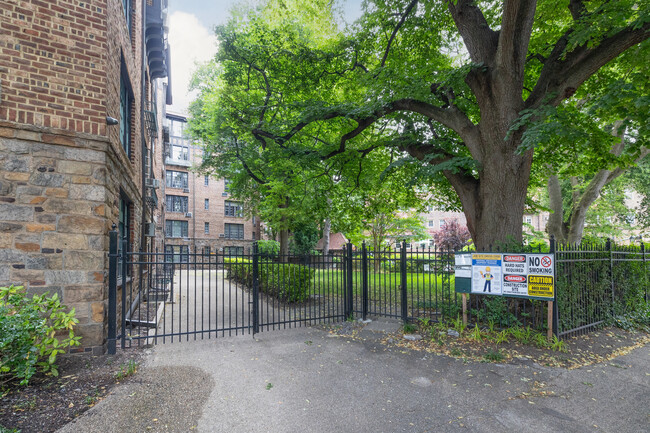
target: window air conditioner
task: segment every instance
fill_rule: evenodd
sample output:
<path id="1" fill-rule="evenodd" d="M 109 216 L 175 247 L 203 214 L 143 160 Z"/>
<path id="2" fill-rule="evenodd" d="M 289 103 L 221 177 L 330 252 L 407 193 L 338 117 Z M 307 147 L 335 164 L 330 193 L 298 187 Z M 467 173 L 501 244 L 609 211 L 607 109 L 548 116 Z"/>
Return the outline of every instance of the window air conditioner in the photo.
<path id="1" fill-rule="evenodd" d="M 219 234 L 219 238 L 225 238 L 225 234 L 221 233 L 223 234 Z"/>
<path id="2" fill-rule="evenodd" d="M 146 180 L 145 178 L 145 183 L 146 187 L 156 189 L 158 189 L 160 185 L 159 180 L 154 178 L 147 178 Z"/>
<path id="3" fill-rule="evenodd" d="M 192 217 L 192 213 L 191 212 L 187 212 L 186 214 L 185 212 L 185 217 L 191 218 Z"/>
<path id="4" fill-rule="evenodd" d="M 188 193 L 190 192 L 189 188 L 184 188 L 183 191 L 184 193 Z"/>

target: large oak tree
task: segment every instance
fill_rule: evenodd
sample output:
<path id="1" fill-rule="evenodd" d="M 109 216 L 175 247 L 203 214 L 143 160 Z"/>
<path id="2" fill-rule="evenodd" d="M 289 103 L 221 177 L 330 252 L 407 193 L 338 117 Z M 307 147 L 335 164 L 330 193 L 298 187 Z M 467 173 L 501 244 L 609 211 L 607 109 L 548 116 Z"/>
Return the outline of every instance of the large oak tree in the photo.
<path id="1" fill-rule="evenodd" d="M 327 0 L 304 2 L 269 0 L 267 5 L 237 17 L 217 31 L 221 46 L 215 60 L 222 70 L 201 86 L 202 92 L 192 111 L 196 134 L 214 145 L 215 155 L 223 144 L 237 142 L 234 159 L 251 178 L 262 180 L 254 165 L 262 160 L 288 159 L 310 174 L 363 166 L 366 156 L 378 150 L 397 152 L 400 160 L 416 159 L 446 179 L 458 196 L 475 244 L 479 249 L 512 238 L 522 240 L 522 219 L 535 149 L 521 146 L 528 125 L 543 120 L 547 107 L 556 107 L 573 97 L 579 87 L 607 63 L 650 36 L 648 1 L 569 0 L 565 1 L 369 0 L 364 14 L 351 30 L 337 32 Z"/>

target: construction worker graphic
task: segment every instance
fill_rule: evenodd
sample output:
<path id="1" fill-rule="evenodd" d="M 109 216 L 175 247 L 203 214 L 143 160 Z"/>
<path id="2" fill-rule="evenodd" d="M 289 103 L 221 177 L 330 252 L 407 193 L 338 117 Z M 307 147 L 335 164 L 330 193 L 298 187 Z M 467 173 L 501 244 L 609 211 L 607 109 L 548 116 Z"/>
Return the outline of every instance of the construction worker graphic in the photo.
<path id="1" fill-rule="evenodd" d="M 485 268 L 485 272 L 484 274 L 481 270 L 480 273 L 481 277 L 485 279 L 485 284 L 482 292 L 486 292 L 491 293 L 491 282 L 494 277 L 490 271 L 491 271 L 490 267 L 489 266 Z"/>

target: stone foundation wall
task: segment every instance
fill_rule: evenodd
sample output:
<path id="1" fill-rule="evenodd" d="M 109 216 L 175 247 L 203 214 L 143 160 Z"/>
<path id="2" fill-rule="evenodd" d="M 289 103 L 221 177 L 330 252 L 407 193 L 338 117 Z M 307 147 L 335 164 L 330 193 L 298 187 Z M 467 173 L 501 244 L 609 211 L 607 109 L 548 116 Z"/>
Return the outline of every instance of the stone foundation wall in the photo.
<path id="1" fill-rule="evenodd" d="M 120 167 L 109 143 L 102 137 L 71 135 L 63 131 L 40 131 L 34 127 L 21 129 L 0 122 L 0 285 L 24 285 L 29 293 L 57 292 L 67 306 L 75 309 L 79 324 L 75 330 L 82 338 L 82 345 L 86 351 L 103 346 L 106 337 L 107 307 L 108 232 L 119 214 L 119 191 L 125 191 L 135 199 L 133 210 L 133 249 L 139 248 L 141 206 L 137 205 L 140 194 L 135 182 L 125 175 L 125 169 Z"/>

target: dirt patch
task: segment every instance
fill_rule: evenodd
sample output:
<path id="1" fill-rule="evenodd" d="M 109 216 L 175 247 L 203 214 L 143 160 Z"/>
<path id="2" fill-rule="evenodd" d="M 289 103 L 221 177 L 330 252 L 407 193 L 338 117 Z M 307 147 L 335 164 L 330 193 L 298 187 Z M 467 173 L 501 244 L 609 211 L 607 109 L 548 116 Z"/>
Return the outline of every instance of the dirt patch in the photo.
<path id="1" fill-rule="evenodd" d="M 117 355 L 111 356 L 70 355 L 59 358 L 59 376 L 55 377 L 39 374 L 34 376 L 28 386 L 13 385 L 0 392 L 0 426 L 10 430 L 15 429 L 24 433 L 36 432 L 40 433 L 53 432 L 76 418 L 102 400 L 114 386 L 130 379 L 129 363 L 132 369 L 140 363 L 143 351 L 136 349 L 130 349 L 126 351 L 119 351 Z"/>
<path id="2" fill-rule="evenodd" d="M 627 331 L 617 328 L 608 328 L 587 334 L 574 337 L 564 341 L 561 350 L 555 350 L 545 347 L 538 347 L 533 342 L 526 344 L 511 340 L 506 342 L 496 343 L 493 339 L 485 337 L 479 340 L 471 336 L 463 334 L 460 338 L 440 333 L 436 335 L 423 335 L 423 339 L 416 341 L 410 341 L 405 339 L 403 334 L 394 334 L 386 336 L 382 341 L 386 345 L 448 355 L 454 357 L 468 360 L 484 362 L 533 362 L 544 366 L 561 367 L 571 369 L 593 364 L 609 361 L 619 356 L 627 354 L 634 349 L 650 343 L 650 334 L 642 331 Z"/>

